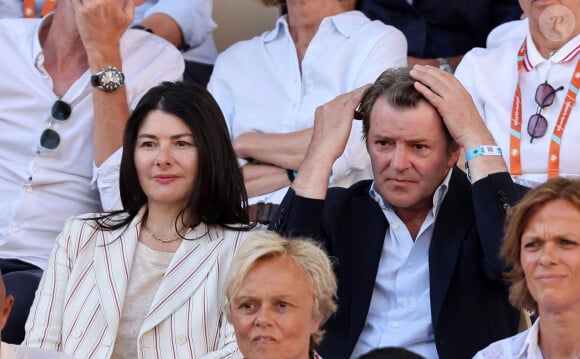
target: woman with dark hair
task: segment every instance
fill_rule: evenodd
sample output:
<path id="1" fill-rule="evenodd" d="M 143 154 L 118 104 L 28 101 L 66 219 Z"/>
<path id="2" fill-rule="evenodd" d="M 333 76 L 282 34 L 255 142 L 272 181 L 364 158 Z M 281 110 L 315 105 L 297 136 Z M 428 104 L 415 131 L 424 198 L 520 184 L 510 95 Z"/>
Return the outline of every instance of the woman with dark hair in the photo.
<path id="1" fill-rule="evenodd" d="M 91 214 L 69 219 L 57 240 L 31 310 L 27 325 L 26 345 L 63 351 L 79 358 L 200 358 L 239 357 L 233 329 L 221 311 L 225 273 L 238 246 L 253 227 L 248 218 L 246 191 L 224 120 L 217 104 L 206 90 L 198 86 L 179 83 L 164 83 L 145 94 L 130 117 L 125 130 L 120 181 L 121 198 L 124 210 L 105 214 Z"/>

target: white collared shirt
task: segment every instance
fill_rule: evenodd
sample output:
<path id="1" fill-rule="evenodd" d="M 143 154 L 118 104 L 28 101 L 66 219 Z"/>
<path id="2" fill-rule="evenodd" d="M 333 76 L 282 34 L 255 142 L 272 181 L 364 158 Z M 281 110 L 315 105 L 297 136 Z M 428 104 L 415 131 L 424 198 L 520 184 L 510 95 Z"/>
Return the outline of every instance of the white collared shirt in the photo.
<path id="1" fill-rule="evenodd" d="M 2 52 L 0 59 L 0 199 L 0 258 L 17 258 L 44 269 L 56 238 L 67 218 L 77 214 L 120 208 L 118 185 L 118 175 L 121 151 L 117 151 L 98 168 L 93 165 L 93 101 L 89 70 L 82 74 L 71 86 L 61 99 L 72 107 L 70 119 L 56 122 L 55 129 L 61 137 L 60 145 L 54 150 L 42 150 L 37 154 L 41 134 L 47 127 L 52 107 L 57 98 L 53 91 L 53 81 L 43 67 L 43 52 L 38 38 L 39 28 L 53 19 L 51 15 L 42 19 L 0 19 L 0 45 Z M 126 82 L 127 97 L 130 108 L 134 108 L 141 97 L 148 89 L 164 80 L 176 80 L 181 78 L 184 68 L 183 57 L 172 45 L 144 31 L 128 30 L 121 39 L 121 51 Z"/>
<path id="2" fill-rule="evenodd" d="M 373 292 L 366 322 L 351 356 L 354 359 L 376 348 L 393 346 L 402 347 L 431 359 L 438 358 L 432 324 L 429 275 L 429 250 L 436 217 L 449 186 L 452 170 L 450 170 L 442 183 L 435 191 L 433 197 L 433 207 L 428 213 L 414 242 L 405 223 L 396 214 L 392 206 L 376 191 L 374 182 L 369 195 L 379 203 L 389 224 L 384 242 Z"/>
<path id="3" fill-rule="evenodd" d="M 192 48 L 182 54 L 186 60 L 200 62 L 206 64 L 213 64 L 218 54 L 215 42 L 212 33 L 217 26 L 212 17 L 212 0 L 146 0 L 142 5 L 135 7 L 135 15 L 134 24 L 139 23 L 146 18 L 155 13 L 161 13 L 170 16 L 178 25 L 183 35 L 184 41 Z M 3 0 L 0 3 L 0 18 L 19 18 L 23 17 L 23 0 L 13 0 L 9 1 Z M 46 0 L 35 0 L 35 17 L 40 17 L 41 11 Z"/>
<path id="4" fill-rule="evenodd" d="M 184 40 L 191 48 L 183 53 L 184 58 L 189 61 L 194 61 L 206 64 L 213 64 L 218 54 L 215 42 L 212 33 L 217 26 L 212 17 L 212 0 L 146 0 L 143 4 L 135 8 L 135 18 L 134 23 L 138 23 L 155 13 L 161 13 L 169 16 L 178 24 L 183 36 Z"/>
<path id="5" fill-rule="evenodd" d="M 371 21 L 359 11 L 351 11 L 323 19 L 302 60 L 299 64 L 295 45 L 290 35 L 286 16 L 279 18 L 274 29 L 250 40 L 239 42 L 218 56 L 208 88 L 218 102 L 227 122 L 232 139 L 246 132 L 287 133 L 313 127 L 315 108 L 342 94 L 365 84 L 374 82 L 378 75 L 389 67 L 405 66 L 407 49 L 405 36 L 398 30 L 377 21 Z M 344 153 L 333 165 L 331 185 L 346 187 L 362 179 L 371 178 L 370 160 L 362 136 L 362 121 L 354 121 L 349 141 Z M 274 192 L 250 199 L 250 203 L 261 201 L 280 203 L 286 192 L 287 186 Z"/>
<path id="6" fill-rule="evenodd" d="M 476 354 L 473 359 L 497 359 L 501 358 L 520 359 L 544 359 L 538 342 L 539 328 L 539 319 L 537 319 L 532 326 L 528 329 L 511 337 L 494 342 Z"/>
<path id="7" fill-rule="evenodd" d="M 524 67 L 518 75 L 517 66 L 517 55 L 524 38 L 515 30 L 514 34 L 509 36 L 504 44 L 496 48 L 490 49 L 476 48 L 467 53 L 454 74 L 471 94 L 476 105 L 495 141 L 502 148 L 504 159 L 509 167 L 510 159 L 510 127 L 515 90 L 519 79 L 522 98 L 521 163 L 523 174 L 520 178 L 531 183 L 541 183 L 547 180 L 549 149 L 552 135 L 566 95 L 566 90 L 556 92 L 554 104 L 543 109 L 541 113 L 549 122 L 546 134 L 530 143 L 530 136 L 527 131 L 528 118 L 536 112 L 538 106 L 535 100 L 535 93 L 538 86 L 546 81 L 555 88 L 562 86 L 567 90 L 577 63 L 580 59 L 580 35 L 573 38 L 549 59 L 543 58 L 538 51 L 527 29 L 527 55 L 524 60 Z M 575 177 L 580 176 L 580 162 L 577 157 L 580 152 L 580 103 L 576 102 L 572 110 L 561 140 L 560 157 L 560 176 Z"/>

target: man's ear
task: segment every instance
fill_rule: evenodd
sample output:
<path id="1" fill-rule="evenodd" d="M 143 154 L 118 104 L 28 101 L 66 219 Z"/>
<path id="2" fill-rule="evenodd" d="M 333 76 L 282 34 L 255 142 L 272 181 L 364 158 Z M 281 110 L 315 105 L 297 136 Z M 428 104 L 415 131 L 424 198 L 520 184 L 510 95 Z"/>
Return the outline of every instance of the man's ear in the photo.
<path id="1" fill-rule="evenodd" d="M 11 295 L 7 295 L 4 301 L 3 305 L 0 309 L 0 330 L 2 330 L 3 329 L 10 314 L 14 301 L 14 297 Z"/>

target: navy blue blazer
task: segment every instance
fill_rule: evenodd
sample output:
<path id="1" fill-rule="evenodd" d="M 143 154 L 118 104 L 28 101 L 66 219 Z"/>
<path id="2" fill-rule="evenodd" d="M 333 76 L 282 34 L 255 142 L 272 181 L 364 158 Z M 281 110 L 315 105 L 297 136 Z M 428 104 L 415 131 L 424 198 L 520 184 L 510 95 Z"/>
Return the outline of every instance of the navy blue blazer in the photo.
<path id="1" fill-rule="evenodd" d="M 519 19 L 522 13 L 518 0 L 414 0 L 412 6 L 405 0 L 357 0 L 357 8 L 373 20 L 378 19 L 401 30 L 406 36 L 408 43 L 408 55 L 423 58 L 451 57 L 464 54 L 474 47 L 485 47 L 486 36 L 494 27 L 504 22 Z"/>
<path id="2" fill-rule="evenodd" d="M 462 171 L 454 168 L 448 191 L 442 203 L 436 219 L 429 255 L 431 314 L 437 350 L 441 359 L 471 358 L 478 350 L 499 339 L 517 334 L 519 312 L 509 304 L 507 290 L 503 278 L 505 264 L 499 255 L 506 210 L 521 198 L 524 192 L 523 188 L 514 184 L 508 173 L 493 174 L 471 185 Z M 346 188 L 330 188 L 325 201 L 299 197 L 290 188 L 269 227 L 287 236 L 311 236 L 324 243 L 329 254 L 337 259 L 334 269 L 338 279 L 338 312 L 325 324 L 326 335 L 318 351 L 324 358 L 349 358 L 364 326 L 368 312 L 388 223 L 379 205 L 369 195 L 370 179 Z"/>

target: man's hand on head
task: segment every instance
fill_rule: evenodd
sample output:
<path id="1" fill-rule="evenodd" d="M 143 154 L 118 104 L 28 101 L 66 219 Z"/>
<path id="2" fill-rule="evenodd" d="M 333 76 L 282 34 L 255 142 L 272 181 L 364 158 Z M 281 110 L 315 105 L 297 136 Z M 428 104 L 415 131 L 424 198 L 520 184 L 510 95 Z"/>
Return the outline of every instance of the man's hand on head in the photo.
<path id="1" fill-rule="evenodd" d="M 494 143 L 493 139 L 486 127 L 473 101 L 471 96 L 459 81 L 451 74 L 438 68 L 430 66 L 415 65 L 409 74 L 416 80 L 415 87 L 439 112 L 450 134 L 459 145 L 467 149 L 483 144 L 490 144 Z"/>
<path id="2" fill-rule="evenodd" d="M 474 103 L 471 96 L 463 86 L 453 75 L 438 68 L 429 66 L 415 65 L 409 74 L 416 80 L 415 87 L 437 110 L 441 116 L 446 127 L 453 138 L 466 152 L 482 146 L 496 146 L 495 140 L 487 128 Z M 490 174 L 500 172 L 507 172 L 507 167 L 501 155 L 493 156 L 476 156 L 468 161 L 470 172 L 470 179 L 473 183 Z"/>
<path id="3" fill-rule="evenodd" d="M 338 96 L 329 102 L 316 108 L 312 138 L 305 158 L 293 183 L 293 187 L 297 194 L 309 198 L 324 198 L 335 160 L 341 156 L 345 150 L 352 127 L 352 122 L 355 116 L 355 111 L 364 94 L 370 85 L 365 85 L 347 93 Z"/>

